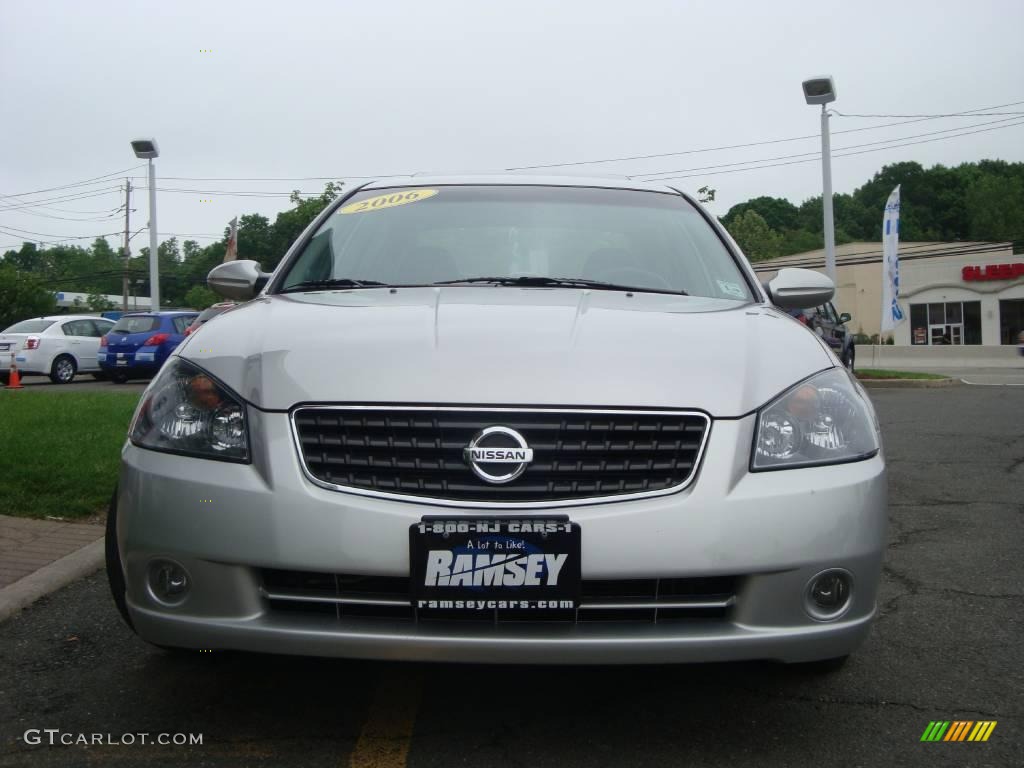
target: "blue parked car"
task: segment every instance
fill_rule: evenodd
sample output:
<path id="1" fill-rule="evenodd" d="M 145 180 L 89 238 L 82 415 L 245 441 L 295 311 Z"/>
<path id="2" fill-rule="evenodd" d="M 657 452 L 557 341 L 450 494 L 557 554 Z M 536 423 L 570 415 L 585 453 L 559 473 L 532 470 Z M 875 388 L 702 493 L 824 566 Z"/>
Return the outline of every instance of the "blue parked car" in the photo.
<path id="1" fill-rule="evenodd" d="M 187 329 L 199 313 L 192 311 L 171 311 L 155 313 L 134 313 L 124 315 L 106 335 L 101 338 L 98 356 L 99 366 L 115 383 L 123 383 L 133 377 L 148 377 L 154 375 L 185 337 Z"/>

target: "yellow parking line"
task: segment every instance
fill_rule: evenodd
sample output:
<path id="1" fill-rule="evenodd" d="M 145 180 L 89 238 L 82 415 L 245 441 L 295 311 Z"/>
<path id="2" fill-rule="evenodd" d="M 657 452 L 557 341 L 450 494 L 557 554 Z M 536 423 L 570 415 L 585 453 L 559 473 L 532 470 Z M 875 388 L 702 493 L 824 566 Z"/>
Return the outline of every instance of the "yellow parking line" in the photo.
<path id="1" fill-rule="evenodd" d="M 420 671 L 407 667 L 398 667 L 385 673 L 379 683 L 361 732 L 349 760 L 349 768 L 405 768 L 422 688 L 422 675 Z"/>

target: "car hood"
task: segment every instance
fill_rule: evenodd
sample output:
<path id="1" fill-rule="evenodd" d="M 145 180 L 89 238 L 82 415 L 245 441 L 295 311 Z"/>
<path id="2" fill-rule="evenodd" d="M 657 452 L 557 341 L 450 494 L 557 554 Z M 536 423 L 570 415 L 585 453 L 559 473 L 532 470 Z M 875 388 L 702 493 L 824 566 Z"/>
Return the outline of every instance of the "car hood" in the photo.
<path id="1" fill-rule="evenodd" d="M 303 402 L 698 408 L 720 418 L 747 414 L 799 380 L 837 363 L 833 355 L 799 323 L 770 307 L 700 297 L 571 289 L 460 286 L 389 290 L 377 289 L 280 295 L 261 297 L 202 326 L 178 350 L 261 409 L 284 410 Z"/>

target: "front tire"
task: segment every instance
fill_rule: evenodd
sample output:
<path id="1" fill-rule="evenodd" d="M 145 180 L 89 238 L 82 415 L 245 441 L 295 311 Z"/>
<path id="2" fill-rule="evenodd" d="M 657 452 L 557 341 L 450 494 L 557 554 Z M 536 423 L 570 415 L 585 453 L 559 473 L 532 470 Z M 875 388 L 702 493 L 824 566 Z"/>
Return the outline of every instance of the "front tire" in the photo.
<path id="1" fill-rule="evenodd" d="M 69 355 L 64 354 L 59 356 L 53 361 L 49 377 L 54 384 L 68 384 L 73 380 L 77 372 L 77 367 L 74 358 Z"/>
<path id="2" fill-rule="evenodd" d="M 850 371 L 853 372 L 855 368 L 855 347 L 851 345 L 844 356 L 843 363 L 846 368 Z"/>
<path id="3" fill-rule="evenodd" d="M 117 538 L 117 491 L 116 487 L 108 509 L 105 533 L 105 552 L 106 568 L 109 586 L 114 603 L 126 624 L 134 631 L 134 626 L 127 608 L 126 597 L 126 584 L 120 556 Z"/>

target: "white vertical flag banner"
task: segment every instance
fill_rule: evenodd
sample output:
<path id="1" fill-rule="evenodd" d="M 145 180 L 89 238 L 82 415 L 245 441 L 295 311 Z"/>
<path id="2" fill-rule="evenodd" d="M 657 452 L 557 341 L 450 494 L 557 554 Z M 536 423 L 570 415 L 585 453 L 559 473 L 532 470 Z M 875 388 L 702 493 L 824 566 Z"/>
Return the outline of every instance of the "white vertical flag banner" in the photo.
<path id="1" fill-rule="evenodd" d="M 226 262 L 237 259 L 237 230 L 238 220 L 236 216 L 229 224 L 230 225 L 226 251 L 223 261 Z"/>
<path id="2" fill-rule="evenodd" d="M 899 289 L 899 260 L 898 255 L 900 208 L 900 186 L 897 185 L 890 195 L 885 207 L 882 236 L 883 246 L 881 333 L 891 331 L 904 319 L 904 315 L 898 303 Z"/>

